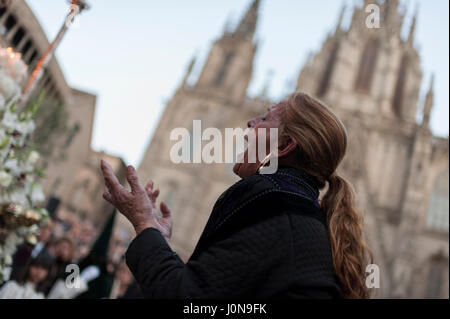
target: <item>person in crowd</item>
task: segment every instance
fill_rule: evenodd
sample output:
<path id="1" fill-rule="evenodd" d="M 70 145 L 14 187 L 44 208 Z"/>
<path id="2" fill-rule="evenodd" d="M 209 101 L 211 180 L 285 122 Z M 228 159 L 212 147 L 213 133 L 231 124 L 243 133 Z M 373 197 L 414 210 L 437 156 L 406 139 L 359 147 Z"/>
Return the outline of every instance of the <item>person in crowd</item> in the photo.
<path id="1" fill-rule="evenodd" d="M 75 280 L 77 284 L 75 288 L 69 288 L 66 284 L 66 277 L 71 273 L 66 271 L 67 265 L 71 263 L 76 264 L 88 254 L 97 233 L 93 227 L 91 221 L 85 220 L 81 222 L 76 219 L 69 216 L 63 218 L 51 219 L 39 229 L 38 242 L 35 246 L 29 243 L 25 243 L 20 246 L 14 257 L 12 271 L 7 289 L 11 290 L 18 287 L 27 287 L 18 289 L 24 291 L 23 296 L 32 298 L 36 295 L 30 292 L 31 284 L 21 285 L 26 270 L 31 260 L 35 264 L 40 260 L 47 260 L 49 265 L 47 271 L 47 275 L 35 289 L 39 298 L 41 294 L 45 297 L 51 299 L 68 299 L 75 298 L 88 292 L 88 286 L 90 282 L 97 279 L 101 274 L 98 267 L 94 265 L 82 270 L 80 276 Z M 126 243 L 122 241 L 117 243 L 117 249 L 113 248 L 116 258 L 121 258 L 120 254 L 124 252 L 120 248 Z M 119 277 L 124 281 L 126 276 L 122 273 Z M 115 266 L 111 265 L 111 272 L 114 272 Z M 6 286 L 7 282 L 0 287 Z"/>
<path id="2" fill-rule="evenodd" d="M 100 271 L 98 267 L 94 266 L 86 267 L 77 277 L 77 274 L 70 278 L 68 277 L 64 279 L 60 278 L 55 282 L 47 296 L 47 299 L 73 299 L 86 292 L 89 290 L 89 282 L 96 279 L 100 275 Z"/>
<path id="3" fill-rule="evenodd" d="M 56 239 L 66 236 L 66 226 L 63 220 L 59 219 L 56 219 L 52 229 L 53 237 Z"/>
<path id="4" fill-rule="evenodd" d="M 278 129 L 278 149 L 272 154 L 267 151 L 265 160 L 250 161 L 247 148 L 242 161 L 236 163 L 233 170 L 241 179 L 219 197 L 191 257 L 185 264 L 169 246 L 172 230 L 171 214 L 164 202 L 160 205 L 162 216 L 157 213 L 152 181 L 143 187 L 139 182 L 135 169 L 131 165 L 127 169 L 127 178 L 131 191 L 122 186 L 108 163 L 102 159 L 101 167 L 105 180 L 104 198 L 118 209 L 134 226 L 137 236 L 130 245 L 126 254 L 126 261 L 146 298 L 271 298 L 369 298 L 369 290 L 365 284 L 366 266 L 371 263 L 371 254 L 365 242 L 362 215 L 356 207 L 352 186 L 336 171 L 346 152 L 347 136 L 345 127 L 335 114 L 322 102 L 304 93 L 298 92 L 268 109 L 266 113 L 248 121 L 248 128 L 256 133 L 256 146 L 260 135 L 267 137 L 266 144 L 270 143 L 270 134 L 257 134 L 274 127 Z M 263 168 L 277 157 L 278 170 L 271 174 L 263 174 Z M 327 186 L 326 194 L 319 200 L 320 191 Z"/>
<path id="5" fill-rule="evenodd" d="M 81 261 L 85 257 L 86 257 L 89 252 L 90 248 L 94 241 L 97 236 L 97 233 L 92 225 L 91 221 L 86 220 L 80 223 L 80 231 L 78 237 L 76 238 L 77 246 L 76 253 L 77 251 L 76 257 L 76 261 Z"/>
<path id="6" fill-rule="evenodd" d="M 58 239 L 50 245 L 49 250 L 50 255 L 52 255 L 55 260 L 54 264 L 53 264 L 48 277 L 44 282 L 46 296 L 50 291 L 58 279 L 65 279 L 69 273 L 65 270 L 67 266 L 72 263 L 73 258 L 75 250 L 74 244 L 72 239 L 68 237 L 63 237 Z"/>
<path id="7" fill-rule="evenodd" d="M 53 264 L 53 258 L 45 251 L 39 254 L 35 257 L 31 258 L 20 276 L 14 280 L 10 280 L 4 284 L 0 290 L 0 299 L 44 299 L 45 297 L 44 290 L 42 284 L 46 279 Z"/>
<path id="8" fill-rule="evenodd" d="M 39 233 L 39 238 L 38 236 L 39 241 L 34 247 L 31 253 L 31 257 L 35 257 L 40 253 L 44 251 L 47 251 L 48 246 L 52 239 L 52 233 L 53 221 L 49 220 L 44 226 L 40 228 Z"/>
<path id="9" fill-rule="evenodd" d="M 133 277 L 124 260 L 118 264 L 114 273 L 114 279 L 109 299 L 116 299 L 123 298 L 126 294 L 129 288 L 133 282 Z"/>
<path id="10" fill-rule="evenodd" d="M 12 271 L 10 277 L 12 279 L 17 279 L 20 274 L 31 258 L 35 258 L 39 253 L 43 252 L 47 252 L 48 245 L 51 241 L 52 237 L 53 226 L 53 222 L 50 220 L 39 229 L 38 242 L 35 246 L 27 242 L 26 242 L 19 246 L 13 258 Z"/>

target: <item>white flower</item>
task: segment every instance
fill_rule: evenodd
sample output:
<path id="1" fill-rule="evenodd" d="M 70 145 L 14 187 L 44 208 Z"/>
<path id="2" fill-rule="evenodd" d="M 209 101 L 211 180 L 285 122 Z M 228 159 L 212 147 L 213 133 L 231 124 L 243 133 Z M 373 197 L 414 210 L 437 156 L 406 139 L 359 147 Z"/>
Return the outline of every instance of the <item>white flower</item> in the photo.
<path id="1" fill-rule="evenodd" d="M 6 149 L 0 149 L 0 162 L 3 162 L 8 155 L 9 153 L 9 148 L 4 148 Z"/>
<path id="2" fill-rule="evenodd" d="M 11 255 L 7 254 L 9 255 L 4 256 L 4 261 L 6 265 L 11 265 L 12 263 L 12 259 Z"/>
<path id="3" fill-rule="evenodd" d="M 19 236 L 19 238 L 22 238 L 26 237 L 29 233 L 29 228 L 28 228 L 24 226 L 21 226 L 16 229 L 17 236 Z"/>
<path id="4" fill-rule="evenodd" d="M 18 244 L 19 244 L 24 240 L 15 233 L 17 232 L 11 232 L 7 237 L 5 240 L 3 248 L 4 250 L 4 255 L 13 255 L 15 252 Z"/>
<path id="5" fill-rule="evenodd" d="M 28 243 L 30 243 L 32 245 L 36 245 L 38 243 L 37 240 L 36 236 L 29 236 L 27 239 Z"/>
<path id="6" fill-rule="evenodd" d="M 7 136 L 4 130 L 0 128 L 0 145 L 2 142 Z"/>
<path id="7" fill-rule="evenodd" d="M 19 59 L 14 64 L 14 66 L 12 70 L 12 74 L 10 75 L 13 75 L 17 82 L 19 82 L 23 81 L 27 74 L 27 67 L 23 62 L 23 61 Z"/>
<path id="8" fill-rule="evenodd" d="M 10 174 L 5 171 L 0 171 L 0 185 L 6 188 L 7 187 L 11 184 L 12 178 Z"/>
<path id="9" fill-rule="evenodd" d="M 1 124 L 5 127 L 11 130 L 15 130 L 18 124 L 18 119 L 17 114 L 7 111 L 4 115 Z M 0 86 L 1 88 L 1 83 Z"/>
<path id="10" fill-rule="evenodd" d="M 18 131 L 24 136 L 25 136 L 33 132 L 35 128 L 35 125 L 33 121 L 29 120 L 28 121 L 18 122 L 15 128 Z"/>
<path id="11" fill-rule="evenodd" d="M 15 159 L 9 159 L 4 163 L 4 167 L 9 169 L 11 174 L 15 176 L 20 176 L 22 172 L 22 170 L 19 165 L 18 160 L 14 158 Z"/>
<path id="12" fill-rule="evenodd" d="M 6 195 L 5 197 L 5 194 L 0 193 L 0 205 L 5 205 L 10 204 L 9 196 Z"/>
<path id="13" fill-rule="evenodd" d="M 5 109 L 6 105 L 6 101 L 3 95 L 3 94 L 0 93 L 0 111 L 3 111 Z"/>
<path id="14" fill-rule="evenodd" d="M 28 157 L 28 161 L 31 165 L 35 165 L 38 161 L 40 157 L 39 153 L 35 151 L 34 151 L 30 152 L 30 153 Z"/>
<path id="15" fill-rule="evenodd" d="M 24 191 L 20 189 L 18 189 L 10 194 L 9 199 L 10 197 L 10 202 L 23 206 L 26 206 L 28 203 L 28 199 L 27 201 L 26 195 Z"/>
<path id="16" fill-rule="evenodd" d="M 19 86 L 9 75 L 2 71 L 0 71 L 0 92 L 4 95 L 6 99 L 8 99 L 16 95 L 20 92 L 20 88 Z"/>
<path id="17" fill-rule="evenodd" d="M 37 234 L 39 230 L 39 226 L 38 226 L 35 224 L 33 225 L 28 228 L 28 232 L 31 234 Z"/>
<path id="18" fill-rule="evenodd" d="M 8 154 L 10 150 L 10 139 L 6 134 L 0 123 L 0 163 L 2 163 Z"/>
<path id="19" fill-rule="evenodd" d="M 6 281 L 9 280 L 12 269 L 11 267 L 6 267 L 3 269 L 0 268 L 1 269 L 1 273 L 2 277 L 0 277 L 0 283 L 1 281 L 2 280 Z"/>
<path id="20" fill-rule="evenodd" d="M 43 191 L 42 186 L 38 185 L 34 185 L 32 186 L 31 195 L 31 200 L 33 203 L 37 202 L 41 202 L 45 200 L 45 196 Z"/>

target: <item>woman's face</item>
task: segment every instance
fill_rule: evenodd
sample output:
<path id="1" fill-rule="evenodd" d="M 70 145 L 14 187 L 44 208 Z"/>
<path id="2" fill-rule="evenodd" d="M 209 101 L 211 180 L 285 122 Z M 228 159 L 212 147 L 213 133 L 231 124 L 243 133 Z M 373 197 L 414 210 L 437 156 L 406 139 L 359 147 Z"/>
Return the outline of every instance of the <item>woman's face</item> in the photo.
<path id="1" fill-rule="evenodd" d="M 46 278 L 48 274 L 48 270 L 46 268 L 39 266 L 30 266 L 29 271 L 29 280 L 36 285 L 40 283 Z"/>
<path id="2" fill-rule="evenodd" d="M 57 257 L 62 261 L 66 262 L 70 262 L 72 251 L 72 247 L 68 242 L 64 241 L 63 241 L 59 243 L 57 249 Z"/>
<path id="3" fill-rule="evenodd" d="M 279 128 L 280 124 L 281 117 L 281 113 L 287 102 L 288 101 L 284 100 L 277 104 L 270 107 L 265 114 L 259 116 L 252 119 L 248 121 L 247 125 L 249 129 L 254 129 L 256 134 L 256 139 L 253 141 L 248 141 L 249 145 L 243 154 L 243 159 L 242 163 L 236 163 L 233 168 L 234 173 L 242 178 L 248 177 L 256 173 L 261 163 L 257 159 L 256 163 L 249 163 L 248 149 L 251 147 L 255 147 L 256 151 L 256 154 L 258 154 L 257 145 L 258 147 L 258 130 L 262 128 L 266 129 L 266 140 L 267 144 L 266 149 L 269 154 L 270 128 Z"/>
<path id="4" fill-rule="evenodd" d="M 41 228 L 39 234 L 39 240 L 42 242 L 46 243 L 50 241 L 52 234 L 51 224 Z"/>

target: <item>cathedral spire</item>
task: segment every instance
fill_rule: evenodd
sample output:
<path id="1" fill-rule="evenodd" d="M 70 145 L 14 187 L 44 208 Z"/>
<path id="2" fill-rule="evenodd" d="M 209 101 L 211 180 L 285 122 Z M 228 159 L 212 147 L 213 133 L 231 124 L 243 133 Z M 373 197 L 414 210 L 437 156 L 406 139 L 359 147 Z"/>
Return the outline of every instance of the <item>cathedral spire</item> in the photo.
<path id="1" fill-rule="evenodd" d="M 423 115 L 422 125 L 424 126 L 428 126 L 430 121 L 431 113 L 434 103 L 434 80 L 435 78 L 434 73 L 431 78 L 430 85 L 429 89 L 426 96 L 424 104 Z"/>
<path id="2" fill-rule="evenodd" d="M 225 97 L 229 100 L 235 102 L 240 102 L 245 98 L 248 86 L 252 77 L 254 60 L 255 54 L 258 46 L 258 42 L 255 38 L 255 34 L 258 17 L 258 10 L 261 0 L 254 0 L 246 12 L 237 26 L 230 32 L 224 32 L 222 36 L 215 41 L 201 72 L 195 87 L 200 90 L 207 89 L 209 93 L 214 92 Z"/>
<path id="3" fill-rule="evenodd" d="M 385 8 L 385 19 L 389 21 L 396 17 L 398 13 L 399 4 L 399 0 L 388 0 L 384 2 Z"/>
<path id="4" fill-rule="evenodd" d="M 225 20 L 224 29 L 224 33 L 227 34 L 232 33 L 232 25 L 233 17 L 231 13 L 228 16 L 226 22 Z"/>
<path id="5" fill-rule="evenodd" d="M 399 11 L 400 5 L 399 0 L 387 0 L 383 3 L 384 11 L 384 22 L 386 25 L 386 29 L 389 33 L 393 33 L 397 35 L 400 35 L 401 31 L 402 19 L 401 11 Z"/>
<path id="6" fill-rule="evenodd" d="M 413 44 L 416 30 L 417 25 L 418 9 L 418 4 L 416 4 L 416 7 L 414 15 L 410 29 L 407 42 Z"/>
<path id="7" fill-rule="evenodd" d="M 253 2 L 242 19 L 234 32 L 234 35 L 237 36 L 244 38 L 253 38 L 253 36 L 256 30 L 256 28 L 258 17 L 258 11 L 261 0 L 254 0 Z"/>
<path id="8" fill-rule="evenodd" d="M 191 59 L 190 63 L 189 64 L 183 79 L 181 87 L 185 87 L 187 83 L 187 81 L 192 72 L 194 66 L 196 61 L 196 53 Z"/>
<path id="9" fill-rule="evenodd" d="M 336 27 L 335 33 L 337 33 L 341 31 L 342 29 L 342 24 L 346 9 L 346 5 L 345 2 L 344 2 L 341 8 L 341 9 L 338 20 Z"/>
<path id="10" fill-rule="evenodd" d="M 400 25 L 400 29 L 404 28 L 403 27 L 404 21 L 408 10 L 409 4 L 409 0 L 408 0 L 405 2 L 401 3 L 400 8 Z"/>

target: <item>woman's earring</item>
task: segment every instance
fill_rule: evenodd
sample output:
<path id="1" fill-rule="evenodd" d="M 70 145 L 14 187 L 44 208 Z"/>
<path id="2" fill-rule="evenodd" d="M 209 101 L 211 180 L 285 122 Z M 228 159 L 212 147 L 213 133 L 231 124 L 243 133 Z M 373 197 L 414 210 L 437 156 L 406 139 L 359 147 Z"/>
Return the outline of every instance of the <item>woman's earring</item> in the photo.
<path id="1" fill-rule="evenodd" d="M 258 170 L 256 170 L 260 173 L 263 168 L 270 162 L 270 159 L 272 155 L 271 151 L 263 160 L 258 168 Z"/>

